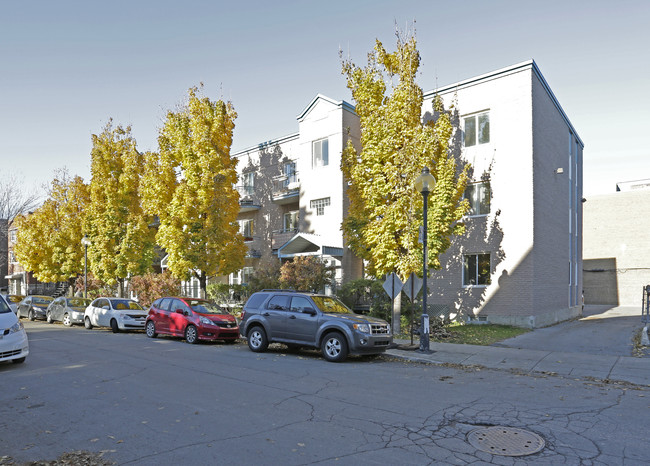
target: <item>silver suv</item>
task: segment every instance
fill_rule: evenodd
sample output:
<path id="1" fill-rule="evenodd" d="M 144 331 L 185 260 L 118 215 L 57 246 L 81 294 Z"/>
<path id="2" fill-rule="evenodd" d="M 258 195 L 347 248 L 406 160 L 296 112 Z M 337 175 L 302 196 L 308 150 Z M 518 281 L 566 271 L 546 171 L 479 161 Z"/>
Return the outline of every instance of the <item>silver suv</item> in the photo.
<path id="1" fill-rule="evenodd" d="M 240 326 L 240 334 L 246 338 L 250 349 L 255 352 L 264 352 L 271 342 L 281 342 L 292 348 L 309 347 L 320 348 L 325 359 L 334 362 L 342 361 L 350 354 L 376 354 L 384 352 L 393 342 L 389 324 L 384 320 L 354 313 L 335 297 L 303 292 L 280 290 L 263 290 L 252 295 L 244 306 Z"/>

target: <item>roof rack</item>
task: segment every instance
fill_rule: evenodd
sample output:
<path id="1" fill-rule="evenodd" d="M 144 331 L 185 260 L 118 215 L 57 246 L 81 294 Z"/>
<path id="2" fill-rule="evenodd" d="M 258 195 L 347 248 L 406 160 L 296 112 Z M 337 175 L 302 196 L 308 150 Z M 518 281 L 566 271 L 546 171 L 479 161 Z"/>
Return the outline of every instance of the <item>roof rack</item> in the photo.
<path id="1" fill-rule="evenodd" d="M 262 292 L 298 292 L 294 289 L 263 289 Z"/>

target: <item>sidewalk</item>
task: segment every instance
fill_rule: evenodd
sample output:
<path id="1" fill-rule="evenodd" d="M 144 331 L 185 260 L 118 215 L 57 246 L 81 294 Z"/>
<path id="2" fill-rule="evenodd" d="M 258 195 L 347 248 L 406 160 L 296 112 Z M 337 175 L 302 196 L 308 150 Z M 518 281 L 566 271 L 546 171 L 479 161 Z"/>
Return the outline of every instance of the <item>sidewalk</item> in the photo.
<path id="1" fill-rule="evenodd" d="M 635 357 L 622 355 L 630 354 L 629 345 L 632 335 L 642 324 L 636 310 L 622 308 L 604 309 L 594 308 L 585 310 L 585 316 L 581 319 L 563 323 L 550 327 L 534 330 L 519 337 L 509 339 L 491 346 L 483 346 L 430 342 L 431 354 L 422 354 L 410 347 L 410 340 L 394 340 L 397 347 L 387 350 L 386 354 L 403 359 L 425 363 L 440 364 L 455 364 L 465 366 L 478 366 L 492 369 L 517 370 L 529 373 L 555 374 L 572 377 L 585 377 L 650 386 L 650 357 Z"/>
<path id="2" fill-rule="evenodd" d="M 422 354 L 415 350 L 399 349 L 408 346 L 409 340 L 396 340 L 397 348 L 387 350 L 386 354 L 402 359 L 433 364 L 455 364 L 465 366 L 478 366 L 493 369 L 518 370 L 530 373 L 547 373 L 576 377 L 591 377 L 596 379 L 627 382 L 634 384 L 650 386 L 650 358 L 639 358 L 622 356 L 600 355 L 510 348 L 442 343 L 430 343 L 431 354 Z"/>

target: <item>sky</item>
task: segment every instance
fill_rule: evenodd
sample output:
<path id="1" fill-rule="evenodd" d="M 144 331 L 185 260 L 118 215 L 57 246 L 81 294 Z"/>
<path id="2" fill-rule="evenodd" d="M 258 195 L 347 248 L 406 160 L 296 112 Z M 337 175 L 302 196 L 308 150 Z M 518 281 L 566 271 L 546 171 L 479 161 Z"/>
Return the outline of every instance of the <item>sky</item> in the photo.
<path id="1" fill-rule="evenodd" d="M 130 126 L 139 151 L 157 150 L 157 136 L 167 111 L 176 109 L 185 99 L 189 88 L 202 84 L 208 98 L 231 100 L 238 114 L 232 151 L 298 132 L 297 116 L 318 93 L 354 104 L 341 71 L 340 51 L 361 66 L 378 38 L 390 52 L 395 48 L 395 29 L 415 29 L 421 60 L 418 81 L 424 92 L 528 60 L 534 59 L 584 144 L 584 196 L 615 192 L 616 182 L 650 178 L 650 151 L 648 147 L 650 96 L 650 1 L 569 1 L 379 0 L 277 1 L 161 0 L 0 0 L 0 176 L 14 175 L 22 179 L 27 190 L 39 191 L 53 179 L 56 170 L 63 168 L 90 181 L 91 134 L 99 134 L 111 117 L 115 125 Z"/>

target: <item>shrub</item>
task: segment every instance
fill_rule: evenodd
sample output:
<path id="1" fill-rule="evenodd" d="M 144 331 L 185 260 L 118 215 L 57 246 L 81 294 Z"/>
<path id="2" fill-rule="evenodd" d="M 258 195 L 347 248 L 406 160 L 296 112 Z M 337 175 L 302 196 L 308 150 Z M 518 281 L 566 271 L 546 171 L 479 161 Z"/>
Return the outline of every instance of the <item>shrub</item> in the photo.
<path id="1" fill-rule="evenodd" d="M 139 303 L 144 307 L 149 307 L 153 301 L 163 296 L 174 296 L 179 294 L 180 286 L 180 280 L 174 277 L 167 272 L 159 273 L 148 273 L 144 275 L 132 277 L 130 283 L 131 290 L 137 295 Z"/>

